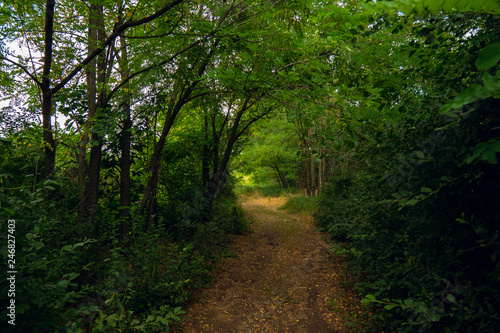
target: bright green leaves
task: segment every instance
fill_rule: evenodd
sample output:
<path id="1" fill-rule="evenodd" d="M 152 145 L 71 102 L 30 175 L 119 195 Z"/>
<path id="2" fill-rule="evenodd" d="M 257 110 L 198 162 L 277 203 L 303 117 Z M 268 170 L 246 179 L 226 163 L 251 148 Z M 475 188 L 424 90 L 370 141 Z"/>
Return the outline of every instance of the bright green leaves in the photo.
<path id="1" fill-rule="evenodd" d="M 399 207 L 399 211 L 406 207 L 414 206 L 420 202 L 429 198 L 433 194 L 437 193 L 437 190 L 435 191 L 427 187 L 421 187 L 420 194 L 415 194 L 409 191 L 405 190 L 401 190 L 398 192 L 392 193 L 391 196 L 395 199 L 387 199 L 379 202 L 383 204 L 392 203 L 398 203 Z"/>
<path id="2" fill-rule="evenodd" d="M 444 0 L 436 0 L 434 1 L 430 1 L 427 5 L 427 9 L 432 12 L 435 12 L 440 10 L 445 2 Z M 449 7 L 450 3 L 450 1 L 448 1 L 448 6 L 446 7 Z M 424 7 L 425 9 L 425 6 Z"/>
<path id="3" fill-rule="evenodd" d="M 500 81 L 499 83 L 500 75 L 500 70 L 498 71 L 497 71 L 495 76 L 490 75 L 488 72 L 483 73 L 483 74 L 482 78 L 484 86 L 488 91 L 492 93 L 495 98 L 500 98 L 500 93 L 499 95 L 500 89 Z"/>
<path id="4" fill-rule="evenodd" d="M 258 183 L 272 183 L 275 181 L 285 186 L 296 178 L 296 162 L 298 158 L 295 154 L 295 145 L 296 139 L 294 134 L 295 130 L 294 126 L 286 121 L 278 118 L 274 118 L 257 125 L 249 138 L 246 146 L 236 160 L 240 173 L 250 176 L 249 180 Z"/>
<path id="5" fill-rule="evenodd" d="M 473 102 L 479 99 L 485 98 L 491 96 L 487 89 L 482 86 L 478 84 L 472 84 L 468 88 L 464 90 L 453 100 L 444 105 L 440 109 L 440 113 L 447 113 L 451 109 L 458 109 L 465 105 Z"/>
<path id="6" fill-rule="evenodd" d="M 481 11 L 500 13 L 500 4 L 495 0 L 397 0 L 393 1 L 377 1 L 375 4 L 373 1 L 361 6 L 371 12 L 395 14 L 397 12 L 404 13 L 405 15 L 409 15 L 415 13 L 419 14 L 426 13 L 452 12 Z"/>
<path id="7" fill-rule="evenodd" d="M 486 160 L 489 164 L 496 164 L 498 163 L 496 155 L 498 153 L 500 153 L 500 138 L 493 138 L 487 142 L 483 142 L 478 144 L 475 148 L 472 155 L 465 161 L 469 164 L 479 158 Z"/>
<path id="8" fill-rule="evenodd" d="M 456 297 L 452 294 L 447 294 L 446 299 L 452 303 L 456 303 Z"/>
<path id="9" fill-rule="evenodd" d="M 487 70 L 497 65 L 500 58 L 500 43 L 494 43 L 485 47 L 480 54 L 475 63 L 478 69 L 483 70 Z"/>
<path id="10" fill-rule="evenodd" d="M 483 85 L 478 84 L 476 83 L 471 85 L 460 93 L 456 98 L 443 105 L 440 109 L 440 113 L 447 113 L 452 109 L 458 109 L 463 106 L 478 100 L 490 97 L 500 98 L 500 71 L 497 71 L 494 76 L 485 71 L 482 76 Z M 475 64 L 479 70 L 488 70 L 497 65 L 500 58 L 500 43 L 493 43 L 484 48 L 476 60 Z"/>

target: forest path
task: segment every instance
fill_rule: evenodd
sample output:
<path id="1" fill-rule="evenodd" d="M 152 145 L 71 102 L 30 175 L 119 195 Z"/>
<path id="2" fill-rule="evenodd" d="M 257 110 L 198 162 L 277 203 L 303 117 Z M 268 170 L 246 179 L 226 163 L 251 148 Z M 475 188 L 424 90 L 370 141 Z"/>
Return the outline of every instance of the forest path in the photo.
<path id="1" fill-rule="evenodd" d="M 312 217 L 290 214 L 278 208 L 285 203 L 286 198 L 262 198 L 242 196 L 240 200 L 246 215 L 253 222 L 249 233 L 235 237 L 231 250 L 236 256 L 223 258 L 218 270 L 216 270 L 213 285 L 202 291 L 188 307 L 188 318 L 182 325 L 182 330 L 187 333 L 214 332 L 222 333 L 237 332 L 308 332 L 312 333 L 335 332 L 352 332 L 347 326 L 349 317 L 357 317 L 361 307 L 358 296 L 348 286 L 352 281 L 345 265 L 345 260 L 328 252 L 329 246 L 315 229 Z"/>

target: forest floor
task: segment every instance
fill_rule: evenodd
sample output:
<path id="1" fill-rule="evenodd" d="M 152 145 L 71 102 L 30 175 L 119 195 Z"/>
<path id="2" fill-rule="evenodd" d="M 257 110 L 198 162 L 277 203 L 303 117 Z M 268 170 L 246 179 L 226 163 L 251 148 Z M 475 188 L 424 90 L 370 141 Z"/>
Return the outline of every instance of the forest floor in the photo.
<path id="1" fill-rule="evenodd" d="M 312 216 L 291 214 L 279 209 L 285 202 L 287 198 L 267 198 L 242 196 L 240 201 L 244 209 L 246 218 L 251 221 L 250 232 L 235 237 L 228 256 L 224 257 L 214 273 L 214 282 L 210 287 L 201 291 L 187 307 L 188 315 L 180 328 L 185 333 L 216 332 L 224 333 L 235 332 L 309 332 L 313 333 L 334 332 L 353 332 L 363 326 L 362 306 L 360 302 L 360 298 L 352 288 L 356 278 L 351 274 L 344 258 L 332 252 L 324 236 L 315 230 Z"/>

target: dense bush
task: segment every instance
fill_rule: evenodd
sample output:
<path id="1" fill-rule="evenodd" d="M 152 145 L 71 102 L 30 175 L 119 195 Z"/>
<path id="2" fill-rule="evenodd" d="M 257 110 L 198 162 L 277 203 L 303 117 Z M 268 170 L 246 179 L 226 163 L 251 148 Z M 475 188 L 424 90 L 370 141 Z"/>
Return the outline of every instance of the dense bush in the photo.
<path id="1" fill-rule="evenodd" d="M 333 180 L 321 197 L 317 220 L 320 227 L 329 232 L 334 240 L 344 243 L 344 247 L 361 270 L 367 272 L 374 279 L 363 286 L 371 290 L 364 302 L 384 305 L 384 325 L 388 330 L 458 332 L 494 332 L 500 325 L 497 314 L 500 310 L 500 292 L 498 288 L 500 276 L 500 264 L 498 260 L 500 253 L 498 195 L 500 184 L 500 165 L 483 160 L 465 161 L 478 144 L 498 135 L 499 121 L 497 100 L 490 99 L 477 103 L 473 111 L 457 125 L 443 129 L 433 144 L 435 148 L 419 158 L 411 151 L 400 151 L 400 156 L 407 156 L 395 161 L 386 155 L 386 161 L 393 163 L 388 172 L 376 173 L 371 170 L 348 179 Z M 429 139 L 420 133 L 408 134 L 412 140 L 423 142 Z M 432 133 L 432 124 L 428 123 L 428 133 Z"/>
<path id="2" fill-rule="evenodd" d="M 126 244 L 119 240 L 118 206 L 113 204 L 113 197 L 106 194 L 107 186 L 103 186 L 103 198 L 99 208 L 99 223 L 96 227 L 89 223 L 78 223 L 75 211 L 77 189 L 73 180 L 58 176 L 51 180 L 38 181 L 36 154 L 16 138 L 0 141 L 0 163 L 3 172 L 0 176 L 0 218 L 3 230 L 7 230 L 7 220 L 16 220 L 12 233 L 2 232 L 0 239 L 0 259 L 3 264 L 15 259 L 16 281 L 16 326 L 10 326 L 4 319 L 1 329 L 22 332 L 52 332 L 56 331 L 83 332 L 168 331 L 181 320 L 182 308 L 193 291 L 206 285 L 210 278 L 210 272 L 216 262 L 221 248 L 229 243 L 229 233 L 240 233 L 246 230 L 241 209 L 237 204 L 233 189 L 234 185 L 229 181 L 222 188 L 214 206 L 213 219 L 203 224 L 195 213 L 180 222 L 165 214 L 165 206 L 158 207 L 160 214 L 155 227 L 145 233 L 140 220 L 134 227 Z M 15 257 L 9 252 L 7 237 L 15 237 Z M 10 281 L 3 279 L 0 283 L 2 290 L 8 290 Z M 1 293 L 0 302 L 8 304 L 8 293 Z M 52 201 L 44 201 L 44 194 L 51 191 Z M 8 309 L 4 307 L 1 312 L 2 318 L 7 318 Z M 173 230 L 179 230 L 174 236 Z"/>

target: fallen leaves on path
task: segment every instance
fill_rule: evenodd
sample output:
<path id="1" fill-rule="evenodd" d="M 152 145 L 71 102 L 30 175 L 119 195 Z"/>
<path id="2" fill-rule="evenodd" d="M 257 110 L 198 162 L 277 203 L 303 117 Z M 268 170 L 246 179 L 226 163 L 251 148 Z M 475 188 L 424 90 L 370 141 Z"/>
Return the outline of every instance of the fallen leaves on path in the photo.
<path id="1" fill-rule="evenodd" d="M 330 252 L 329 246 L 315 229 L 312 217 L 293 215 L 277 209 L 285 203 L 285 198 L 265 198 L 243 197 L 241 201 L 247 218 L 253 221 L 250 233 L 235 237 L 231 249 L 234 256 L 224 258 L 215 274 L 213 285 L 200 293 L 187 309 L 189 316 L 180 329 L 187 333 L 214 332 L 226 333 L 233 332 L 309 332 L 313 333 L 332 332 L 351 332 L 348 319 L 358 317 L 362 310 L 360 298 L 349 286 L 352 281 L 345 264 L 345 259 Z"/>

